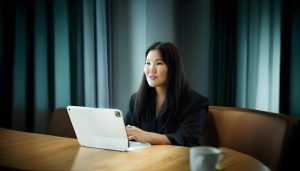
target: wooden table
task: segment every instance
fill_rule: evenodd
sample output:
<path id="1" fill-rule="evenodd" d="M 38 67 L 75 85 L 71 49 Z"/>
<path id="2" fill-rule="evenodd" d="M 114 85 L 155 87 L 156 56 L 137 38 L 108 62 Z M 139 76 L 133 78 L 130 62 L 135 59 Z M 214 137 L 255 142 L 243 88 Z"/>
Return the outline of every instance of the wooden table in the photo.
<path id="1" fill-rule="evenodd" d="M 79 145 L 76 139 L 68 138 L 32 133 L 23 132 L 0 128 L 0 168 L 9 168 L 33 170 L 119 170 L 189 170 L 189 148 L 185 147 L 168 145 L 154 145 L 149 148 L 144 149 L 131 152 L 122 152 L 98 149 L 82 147 Z M 270 170 L 260 162 L 253 158 L 245 154 L 226 148 L 221 148 L 225 151 L 226 157 L 220 165 L 221 170 L 228 171 L 265 171 Z"/>

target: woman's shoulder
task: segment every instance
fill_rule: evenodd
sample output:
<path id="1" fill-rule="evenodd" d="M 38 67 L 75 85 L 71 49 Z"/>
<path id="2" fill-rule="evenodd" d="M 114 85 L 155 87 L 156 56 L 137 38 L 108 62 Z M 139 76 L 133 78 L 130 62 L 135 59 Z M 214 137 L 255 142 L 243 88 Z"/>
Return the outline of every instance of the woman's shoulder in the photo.
<path id="1" fill-rule="evenodd" d="M 131 99 L 134 99 L 136 97 L 137 93 L 138 92 L 135 92 L 131 94 Z"/>
<path id="2" fill-rule="evenodd" d="M 187 92 L 187 100 L 190 101 L 194 101 L 199 102 L 199 101 L 203 102 L 207 102 L 208 104 L 208 97 L 205 96 L 199 93 L 192 89 L 189 89 Z"/>
<path id="3" fill-rule="evenodd" d="M 192 89 L 189 89 L 187 92 L 187 96 L 190 98 L 194 98 L 199 99 L 207 100 L 209 99 L 205 96 Z"/>
<path id="4" fill-rule="evenodd" d="M 129 106 L 133 107 L 132 106 L 134 105 L 136 96 L 137 93 L 135 92 L 136 93 L 131 94 L 129 102 Z"/>

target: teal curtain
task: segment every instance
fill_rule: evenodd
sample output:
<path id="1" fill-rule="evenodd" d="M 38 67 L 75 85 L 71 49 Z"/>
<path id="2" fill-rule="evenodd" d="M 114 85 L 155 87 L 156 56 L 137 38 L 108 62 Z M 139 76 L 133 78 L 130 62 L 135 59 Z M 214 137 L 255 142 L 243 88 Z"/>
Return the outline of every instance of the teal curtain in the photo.
<path id="1" fill-rule="evenodd" d="M 109 82 L 108 77 L 108 71 L 109 61 L 107 53 L 106 24 L 106 5 L 105 0 L 34 0 L 24 1 L 20 0 L 12 1 L 1 1 L 1 33 L 5 34 L 1 39 L 1 85 L 1 99 L 5 99 L 3 103 L 5 107 L 1 119 L 1 126 L 21 130 L 40 132 L 46 132 L 51 113 L 55 108 L 64 107 L 68 105 L 76 105 L 96 107 L 98 106 L 107 107 L 110 105 L 108 99 L 109 92 L 108 91 Z"/>
<path id="2" fill-rule="evenodd" d="M 213 12 L 214 20 L 212 24 L 213 32 L 212 30 L 211 50 L 210 54 L 211 58 L 210 66 L 211 70 L 210 83 L 212 85 L 210 90 L 211 104 L 216 105 L 234 106 L 246 108 L 250 108 L 275 112 L 279 112 L 279 96 L 280 72 L 281 20 L 281 0 L 232 0 L 228 1 L 222 0 L 215 0 L 213 3 Z"/>
<path id="3" fill-rule="evenodd" d="M 237 77 L 236 106 L 275 112 L 279 112 L 279 95 L 280 67 L 281 19 L 281 7 L 280 0 L 241 0 L 237 2 Z"/>

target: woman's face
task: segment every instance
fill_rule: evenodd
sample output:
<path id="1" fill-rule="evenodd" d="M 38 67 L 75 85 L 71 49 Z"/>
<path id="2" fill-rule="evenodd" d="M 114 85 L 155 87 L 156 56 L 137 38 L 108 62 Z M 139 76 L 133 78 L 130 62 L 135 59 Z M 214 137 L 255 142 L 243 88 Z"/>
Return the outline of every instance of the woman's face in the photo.
<path id="1" fill-rule="evenodd" d="M 168 69 L 167 66 L 162 59 L 161 56 L 160 52 L 157 50 L 152 50 L 148 52 L 145 65 L 144 68 L 144 72 L 148 83 L 150 87 L 161 88 L 165 88 L 167 80 Z"/>

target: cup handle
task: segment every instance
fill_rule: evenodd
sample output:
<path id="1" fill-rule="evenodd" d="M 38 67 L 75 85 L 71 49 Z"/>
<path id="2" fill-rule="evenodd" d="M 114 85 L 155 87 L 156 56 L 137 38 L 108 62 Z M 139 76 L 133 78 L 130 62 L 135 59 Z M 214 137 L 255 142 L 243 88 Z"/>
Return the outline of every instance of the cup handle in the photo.
<path id="1" fill-rule="evenodd" d="M 221 168 L 220 164 L 226 157 L 226 156 L 225 152 L 221 150 L 220 155 L 219 153 L 218 161 L 215 168 L 217 169 L 215 170 L 221 170 Z"/>

